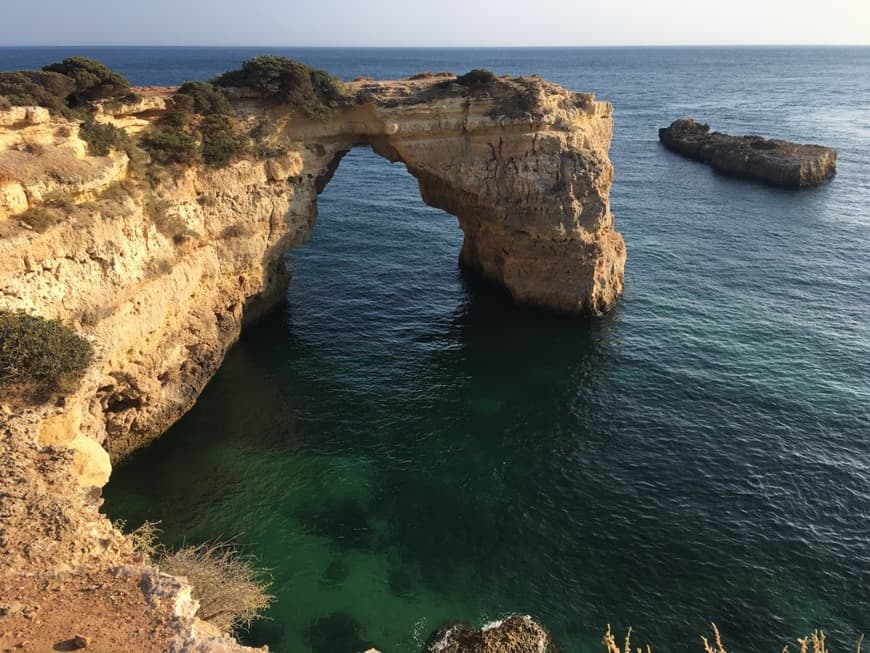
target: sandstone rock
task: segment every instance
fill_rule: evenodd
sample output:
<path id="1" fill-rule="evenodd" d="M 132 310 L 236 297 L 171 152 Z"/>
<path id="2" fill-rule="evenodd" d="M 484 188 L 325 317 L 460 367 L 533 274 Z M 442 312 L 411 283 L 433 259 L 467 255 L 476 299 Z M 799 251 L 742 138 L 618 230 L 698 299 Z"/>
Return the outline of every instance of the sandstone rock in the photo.
<path id="1" fill-rule="evenodd" d="M 675 120 L 669 127 L 659 129 L 659 137 L 664 146 L 687 157 L 710 164 L 717 171 L 734 176 L 754 179 L 783 187 L 800 187 L 816 185 L 834 176 L 836 169 L 837 153 L 832 149 L 817 145 L 805 145 L 751 135 L 737 137 L 717 132 L 710 132 L 708 124 L 702 124 L 690 119 Z"/>
<path id="2" fill-rule="evenodd" d="M 528 616 L 513 616 L 501 621 L 488 624 L 479 630 L 475 630 L 465 623 L 460 622 L 444 624 L 426 643 L 425 653 L 558 653 L 560 649 L 544 628 Z"/>
<path id="3" fill-rule="evenodd" d="M 73 459 L 71 472 L 80 486 L 101 488 L 108 482 L 111 472 L 111 462 L 108 452 L 97 442 L 80 431 L 66 446 L 73 451 Z"/>

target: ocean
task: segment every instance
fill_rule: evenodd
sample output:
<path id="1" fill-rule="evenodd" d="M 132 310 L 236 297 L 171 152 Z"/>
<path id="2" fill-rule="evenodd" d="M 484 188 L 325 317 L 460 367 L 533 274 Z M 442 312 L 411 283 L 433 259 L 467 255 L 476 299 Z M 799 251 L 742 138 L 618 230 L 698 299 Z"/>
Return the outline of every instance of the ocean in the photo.
<path id="1" fill-rule="evenodd" d="M 373 49 L 127 48 L 0 48 L 0 70 L 37 67 L 76 53 L 98 58 L 137 84 L 173 84 L 208 77 L 264 52 L 290 56 L 343 77 L 397 78 L 423 70 L 463 72 L 480 66 L 511 75 L 536 73 L 576 91 L 592 91 L 615 106 L 613 211 L 628 248 L 625 295 L 603 320 L 564 318 L 515 308 L 503 292 L 464 276 L 456 262 L 462 237 L 454 217 L 423 205 L 412 176 L 365 149 L 351 151 L 320 199 L 318 224 L 309 243 L 287 255 L 293 274 L 286 305 L 248 331 L 193 408 L 163 438 L 116 469 L 105 491 L 105 514 L 132 524 L 159 519 L 167 546 L 229 536 L 271 570 L 276 603 L 242 638 L 279 652 L 352 653 L 372 645 L 387 653 L 413 652 L 445 620 L 464 620 L 478 626 L 512 613 L 531 614 L 549 628 L 566 652 L 599 651 L 607 623 L 662 652 L 702 651 L 700 637 L 715 620 L 729 649 L 774 652 L 816 627 L 825 628 L 834 653 L 851 651 L 859 634 L 870 628 L 870 48 L 767 48 Z M 709 122 L 714 129 L 820 143 L 839 150 L 839 174 L 821 187 L 793 192 L 729 178 L 661 148 L 656 129 L 686 115 Z"/>

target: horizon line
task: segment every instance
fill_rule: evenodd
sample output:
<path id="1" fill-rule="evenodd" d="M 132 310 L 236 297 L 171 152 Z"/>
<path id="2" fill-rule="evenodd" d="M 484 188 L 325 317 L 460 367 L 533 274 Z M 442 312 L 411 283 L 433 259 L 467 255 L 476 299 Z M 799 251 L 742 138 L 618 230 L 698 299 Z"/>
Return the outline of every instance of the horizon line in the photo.
<path id="1" fill-rule="evenodd" d="M 715 47 L 742 48 L 760 47 L 765 48 L 823 47 L 838 48 L 870 48 L 870 43 L 690 43 L 676 44 L 642 44 L 552 45 L 282 45 L 220 44 L 36 44 L 22 44 L 0 45 L 0 49 L 41 48 L 127 48 L 131 47 L 146 48 L 258 48 L 303 49 L 438 49 L 477 49 L 481 50 L 496 49 L 580 49 L 613 48 L 711 48 Z"/>

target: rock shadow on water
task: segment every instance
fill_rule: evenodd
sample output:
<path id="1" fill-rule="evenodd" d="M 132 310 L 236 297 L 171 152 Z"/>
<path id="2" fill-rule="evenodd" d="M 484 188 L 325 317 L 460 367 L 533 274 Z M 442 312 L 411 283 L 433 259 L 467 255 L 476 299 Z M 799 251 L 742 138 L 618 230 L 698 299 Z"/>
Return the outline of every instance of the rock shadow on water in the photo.
<path id="1" fill-rule="evenodd" d="M 253 622 L 247 632 L 242 631 L 238 634 L 240 642 L 245 645 L 256 648 L 264 646 L 269 646 L 269 650 L 282 650 L 285 643 L 286 630 L 284 626 L 277 622 L 267 619 L 258 619 Z"/>
<path id="2" fill-rule="evenodd" d="M 321 578 L 321 584 L 328 586 L 337 586 L 343 584 L 349 574 L 349 568 L 346 562 L 341 559 L 333 559 L 326 568 Z"/>
<path id="3" fill-rule="evenodd" d="M 373 532 L 369 520 L 369 513 L 359 501 L 352 499 L 346 499 L 332 505 L 325 506 L 321 509 L 297 511 L 295 516 L 304 529 L 313 534 L 329 538 L 340 548 L 367 549 L 371 547 Z"/>
<path id="4" fill-rule="evenodd" d="M 393 594 L 401 598 L 408 599 L 414 597 L 414 592 L 415 580 L 413 574 L 408 570 L 402 567 L 393 567 L 388 572 L 388 587 Z"/>
<path id="5" fill-rule="evenodd" d="M 313 620 L 305 629 L 303 635 L 305 641 L 314 653 L 356 653 L 370 649 L 374 645 L 365 639 L 365 632 L 359 621 L 349 614 L 344 612 L 335 612 L 330 615 Z"/>

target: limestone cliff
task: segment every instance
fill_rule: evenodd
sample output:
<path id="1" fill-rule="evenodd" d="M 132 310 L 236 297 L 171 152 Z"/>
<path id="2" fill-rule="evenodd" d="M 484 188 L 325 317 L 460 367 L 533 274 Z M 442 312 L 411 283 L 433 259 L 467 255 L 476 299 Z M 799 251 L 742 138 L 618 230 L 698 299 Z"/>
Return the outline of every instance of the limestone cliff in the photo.
<path id="1" fill-rule="evenodd" d="M 52 405 L 0 405 L 0 556 L 0 582 L 27 569 L 91 568 L 136 563 L 128 543 L 98 514 L 99 490 L 108 480 L 112 463 L 162 433 L 191 406 L 246 323 L 283 299 L 288 281 L 283 255 L 308 238 L 316 220 L 316 200 L 349 148 L 365 144 L 392 161 L 401 161 L 418 180 L 423 200 L 456 216 L 465 237 L 460 260 L 506 287 L 519 302 L 563 311 L 602 314 L 613 306 L 622 290 L 625 247 L 614 227 L 608 196 L 614 173 L 608 156 L 612 127 L 611 106 L 534 78 L 504 83 L 505 91 L 471 92 L 443 78 L 425 77 L 395 82 L 356 82 L 362 101 L 320 119 L 237 92 L 231 105 L 236 119 L 256 131 L 261 142 L 282 144 L 281 153 L 270 158 L 240 157 L 224 168 L 193 166 L 164 173 L 145 184 L 129 180 L 127 155 L 88 156 L 77 124 L 36 108 L 0 110 L 0 310 L 21 310 L 67 323 L 94 343 L 96 355 L 77 392 Z M 103 105 L 96 118 L 137 133 L 162 117 L 171 89 L 149 89 L 137 103 Z M 523 108 L 511 104 L 517 83 L 531 99 Z"/>

